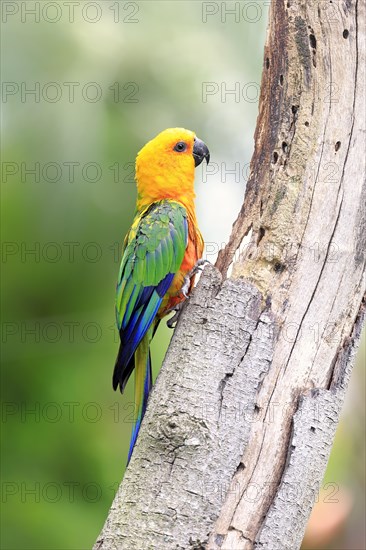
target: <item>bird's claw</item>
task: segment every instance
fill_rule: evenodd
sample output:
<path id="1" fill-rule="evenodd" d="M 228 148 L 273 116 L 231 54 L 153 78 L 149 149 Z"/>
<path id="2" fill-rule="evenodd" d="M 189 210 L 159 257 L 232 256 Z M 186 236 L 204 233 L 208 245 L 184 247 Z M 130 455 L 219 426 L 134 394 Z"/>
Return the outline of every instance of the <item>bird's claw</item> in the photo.
<path id="1" fill-rule="evenodd" d="M 178 321 L 181 312 L 182 306 L 183 308 L 183 303 L 179 303 L 172 311 L 175 311 L 174 315 L 168 320 L 167 321 L 166 325 L 167 323 L 168 328 L 174 329 Z"/>
<path id="2" fill-rule="evenodd" d="M 212 263 L 206 259 L 205 259 L 202 258 L 198 260 L 190 272 L 189 271 L 188 277 L 191 277 L 200 271 L 202 271 L 205 265 Z"/>
<path id="3" fill-rule="evenodd" d="M 202 271 L 205 265 L 210 263 L 212 263 L 205 259 L 199 259 L 188 274 L 184 277 L 184 282 L 180 291 L 186 299 L 190 298 L 188 294 L 190 286 L 191 278 L 197 274 L 197 273 Z"/>
<path id="4" fill-rule="evenodd" d="M 199 272 L 203 270 L 204 265 L 211 263 L 207 260 L 203 259 L 199 259 L 191 270 L 184 278 L 184 282 L 179 292 L 183 295 L 186 300 L 190 297 L 188 293 L 190 288 L 191 278 Z M 181 302 L 173 309 L 171 311 L 175 310 L 175 314 L 167 321 L 167 326 L 172 329 L 174 328 L 179 318 L 184 302 Z"/>
<path id="5" fill-rule="evenodd" d="M 188 275 L 187 274 L 184 278 L 184 282 L 181 288 L 180 293 L 187 299 L 189 298 L 188 291 L 189 291 L 190 283 L 190 276 Z"/>

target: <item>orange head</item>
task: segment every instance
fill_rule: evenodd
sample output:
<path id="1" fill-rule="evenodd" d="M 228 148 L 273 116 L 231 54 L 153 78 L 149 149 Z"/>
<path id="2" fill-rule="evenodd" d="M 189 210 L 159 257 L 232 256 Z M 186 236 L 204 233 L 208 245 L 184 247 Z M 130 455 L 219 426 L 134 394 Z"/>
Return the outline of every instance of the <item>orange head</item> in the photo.
<path id="1" fill-rule="evenodd" d="M 207 146 L 195 136 L 194 132 L 181 128 L 171 128 L 163 131 L 145 145 L 138 154 L 136 160 L 136 179 L 138 194 L 137 205 L 139 209 L 155 201 L 167 198 L 173 199 L 186 204 L 194 200 L 194 170 L 205 158 L 208 164 L 209 158 L 209 152 Z"/>

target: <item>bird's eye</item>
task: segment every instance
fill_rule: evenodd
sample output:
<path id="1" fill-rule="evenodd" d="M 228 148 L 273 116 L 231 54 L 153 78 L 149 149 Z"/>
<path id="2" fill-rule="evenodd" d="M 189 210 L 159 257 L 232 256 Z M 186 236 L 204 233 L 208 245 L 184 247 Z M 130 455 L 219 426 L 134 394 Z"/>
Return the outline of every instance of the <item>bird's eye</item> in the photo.
<path id="1" fill-rule="evenodd" d="M 182 152 L 186 151 L 187 147 L 187 145 L 186 143 L 181 141 L 182 142 L 179 142 L 175 145 L 174 150 L 178 152 Z"/>

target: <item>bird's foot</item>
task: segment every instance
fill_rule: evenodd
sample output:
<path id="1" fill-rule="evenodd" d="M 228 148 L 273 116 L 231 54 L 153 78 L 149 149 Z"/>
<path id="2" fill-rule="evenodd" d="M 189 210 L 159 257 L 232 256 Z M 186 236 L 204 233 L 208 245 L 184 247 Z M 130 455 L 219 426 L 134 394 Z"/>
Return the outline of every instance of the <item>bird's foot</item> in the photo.
<path id="1" fill-rule="evenodd" d="M 168 320 L 166 324 L 167 324 L 168 328 L 174 329 L 177 323 L 182 310 L 182 308 L 184 304 L 184 302 L 182 302 L 178 304 L 170 311 L 175 311 L 174 315 Z"/>
<path id="2" fill-rule="evenodd" d="M 183 294 L 186 299 L 190 298 L 188 293 L 190 288 L 191 282 L 191 278 L 199 272 L 203 270 L 204 265 L 211 263 L 207 260 L 203 259 L 199 259 L 191 270 L 184 278 L 184 282 L 179 293 Z M 167 326 L 172 329 L 175 328 L 183 307 L 185 306 L 185 301 L 179 303 L 173 308 L 169 311 L 175 311 L 175 313 L 167 322 Z"/>
<path id="3" fill-rule="evenodd" d="M 199 259 L 188 274 L 184 277 L 184 282 L 180 291 L 186 299 L 189 298 L 189 297 L 188 293 L 190 288 L 191 282 L 191 278 L 195 276 L 197 273 L 202 271 L 205 265 L 210 263 L 212 263 L 207 260 L 203 259 Z"/>

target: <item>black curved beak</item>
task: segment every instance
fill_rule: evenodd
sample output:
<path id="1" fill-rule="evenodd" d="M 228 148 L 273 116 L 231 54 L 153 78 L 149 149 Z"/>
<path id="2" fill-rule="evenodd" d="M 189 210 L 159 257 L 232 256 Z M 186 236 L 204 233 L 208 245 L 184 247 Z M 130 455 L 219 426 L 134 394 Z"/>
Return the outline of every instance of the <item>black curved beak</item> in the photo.
<path id="1" fill-rule="evenodd" d="M 208 165 L 210 158 L 210 154 L 208 148 L 204 142 L 198 138 L 195 138 L 194 142 L 193 151 L 193 155 L 195 163 L 195 167 L 199 166 L 202 162 L 205 158 Z"/>

